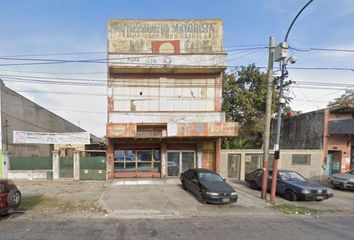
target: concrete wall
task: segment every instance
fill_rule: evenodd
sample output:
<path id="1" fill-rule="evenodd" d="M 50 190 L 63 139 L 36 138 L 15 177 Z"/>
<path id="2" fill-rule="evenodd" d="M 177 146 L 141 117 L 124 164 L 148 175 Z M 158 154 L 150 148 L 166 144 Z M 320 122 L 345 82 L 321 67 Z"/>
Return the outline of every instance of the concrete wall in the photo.
<path id="1" fill-rule="evenodd" d="M 314 180 L 323 180 L 325 172 L 324 173 L 323 156 L 323 150 L 290 150 L 281 150 L 281 153 L 279 163 L 278 162 L 279 169 L 294 170 L 298 172 L 307 178 Z M 256 154 L 263 154 L 261 149 L 230 150 L 228 150 L 221 150 L 221 175 L 226 178 L 228 177 L 228 154 L 240 154 L 241 158 L 240 176 L 240 180 L 244 180 L 245 172 L 246 159 L 246 155 Z M 311 154 L 311 163 L 309 166 L 299 165 L 292 165 L 292 154 Z M 271 158 L 268 160 L 273 161 L 273 159 Z M 268 153 L 273 154 L 273 151 Z"/>
<path id="2" fill-rule="evenodd" d="M 1 108 L 2 112 L 1 116 L 2 128 L 2 149 L 8 150 L 9 154 L 13 156 L 23 157 L 30 156 L 50 156 L 53 149 L 53 145 L 41 144 L 13 144 L 13 130 L 31 131 L 38 132 L 83 132 L 84 130 L 55 114 L 42 107 L 21 95 L 8 88 L 1 82 Z"/>
<path id="3" fill-rule="evenodd" d="M 324 110 L 320 110 L 318 111 L 310 112 L 291 117 L 283 118 L 282 121 L 281 138 L 280 149 L 323 149 L 324 127 Z M 275 121 L 273 121 L 271 129 L 271 138 L 270 145 L 273 146 L 274 145 L 275 131 Z"/>

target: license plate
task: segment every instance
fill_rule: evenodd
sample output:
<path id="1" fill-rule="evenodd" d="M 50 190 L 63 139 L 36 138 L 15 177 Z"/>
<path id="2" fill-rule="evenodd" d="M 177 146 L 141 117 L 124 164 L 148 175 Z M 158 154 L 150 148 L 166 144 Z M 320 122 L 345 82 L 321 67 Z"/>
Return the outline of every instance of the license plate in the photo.
<path id="1" fill-rule="evenodd" d="M 223 203 L 227 203 L 231 200 L 228 198 L 223 198 L 222 201 Z"/>
<path id="2" fill-rule="evenodd" d="M 318 196 L 317 195 L 316 200 L 323 200 L 323 196 Z"/>

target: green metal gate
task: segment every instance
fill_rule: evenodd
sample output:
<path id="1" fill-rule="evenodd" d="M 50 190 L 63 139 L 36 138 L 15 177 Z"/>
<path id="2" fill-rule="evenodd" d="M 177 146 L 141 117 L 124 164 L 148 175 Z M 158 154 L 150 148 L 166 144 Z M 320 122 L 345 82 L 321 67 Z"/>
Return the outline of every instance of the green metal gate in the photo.
<path id="1" fill-rule="evenodd" d="M 62 178 L 73 178 L 73 157 L 60 157 L 59 160 L 60 164 L 59 165 L 59 177 Z"/>
<path id="2" fill-rule="evenodd" d="M 101 156 L 99 157 L 81 157 L 80 162 L 80 180 L 106 180 L 106 158 Z"/>
<path id="3" fill-rule="evenodd" d="M 13 156 L 9 157 L 9 163 L 10 167 L 9 170 L 52 170 L 52 158 L 51 156 L 45 157 L 20 157 Z"/>

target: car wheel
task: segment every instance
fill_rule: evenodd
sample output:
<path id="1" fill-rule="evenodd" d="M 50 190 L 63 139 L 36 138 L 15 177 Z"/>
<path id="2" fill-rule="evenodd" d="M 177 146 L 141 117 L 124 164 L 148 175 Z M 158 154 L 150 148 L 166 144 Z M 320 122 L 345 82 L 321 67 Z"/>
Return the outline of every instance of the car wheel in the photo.
<path id="1" fill-rule="evenodd" d="M 205 204 L 206 204 L 205 195 L 203 192 L 204 191 L 199 191 L 198 197 L 200 202 L 200 203 Z"/>
<path id="2" fill-rule="evenodd" d="M 19 206 L 21 202 L 21 193 L 16 189 L 12 189 L 8 194 L 7 199 L 7 203 L 10 208 L 17 209 Z"/>
<path id="3" fill-rule="evenodd" d="M 183 179 L 182 183 L 182 187 L 184 190 L 188 190 L 187 189 L 185 185 L 185 181 Z"/>
<path id="4" fill-rule="evenodd" d="M 253 181 L 249 182 L 249 187 L 254 190 L 257 190 L 258 188 L 257 183 Z"/>
<path id="5" fill-rule="evenodd" d="M 297 200 L 297 196 L 296 196 L 295 192 L 294 192 L 291 190 L 286 190 L 284 196 L 285 199 L 289 201 L 295 201 Z"/>

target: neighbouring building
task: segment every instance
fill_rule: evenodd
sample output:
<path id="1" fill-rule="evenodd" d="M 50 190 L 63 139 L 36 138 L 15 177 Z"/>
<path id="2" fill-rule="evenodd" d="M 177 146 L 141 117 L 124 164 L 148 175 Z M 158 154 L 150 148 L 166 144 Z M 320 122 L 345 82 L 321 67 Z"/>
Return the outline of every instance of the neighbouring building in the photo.
<path id="1" fill-rule="evenodd" d="M 225 114 L 221 111 L 222 97 L 222 74 L 226 68 L 227 54 L 223 52 L 222 42 L 223 25 L 221 20 L 207 19 L 159 20 L 128 19 L 109 20 L 108 27 L 108 121 L 106 129 L 106 134 L 108 147 L 107 154 L 107 171 L 108 179 L 124 177 L 154 177 L 161 178 L 178 176 L 182 171 L 193 167 L 213 169 L 220 173 L 220 159 L 221 137 L 236 136 L 238 132 L 238 124 L 233 122 L 225 122 Z"/>
<path id="2" fill-rule="evenodd" d="M 283 118 L 282 122 L 280 152 L 279 168 L 296 170 L 306 177 L 313 179 L 325 180 L 327 176 L 336 173 L 345 172 L 354 167 L 354 106 L 343 106 L 345 107 L 329 108 L 311 112 Z M 225 176 L 242 180 L 244 179 L 244 174 L 252 171 L 258 168 L 262 167 L 262 150 L 222 150 L 222 174 Z M 270 159 L 272 164 L 273 155 L 270 155 Z M 271 147 L 273 143 L 273 139 L 271 139 Z"/>
<path id="3" fill-rule="evenodd" d="M 75 150 L 80 156 L 97 156 L 102 155 L 105 159 L 105 145 L 100 138 L 86 132 L 81 128 L 44 108 L 14 91 L 9 88 L 1 81 L 0 84 L 0 119 L 1 123 L 0 136 L 0 177 L 19 178 L 29 179 L 36 178 L 47 178 L 48 172 L 52 179 L 54 166 L 53 159 L 57 159 L 58 180 L 60 177 L 59 170 L 64 174 L 66 168 L 69 173 L 68 178 L 74 178 L 73 172 L 74 164 L 74 154 Z M 61 144 L 46 143 L 47 136 L 51 133 L 57 137 L 56 133 L 64 133 L 63 138 L 68 139 L 71 144 Z M 41 140 L 40 144 L 30 142 L 34 140 Z M 105 166 L 103 175 L 105 176 Z M 81 140 L 86 142 L 84 145 Z M 58 158 L 54 158 L 57 154 Z"/>

